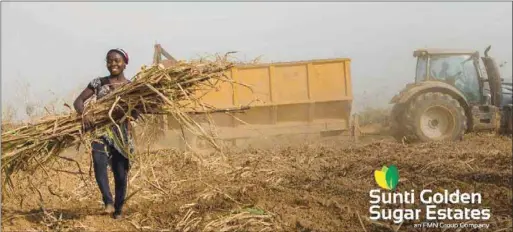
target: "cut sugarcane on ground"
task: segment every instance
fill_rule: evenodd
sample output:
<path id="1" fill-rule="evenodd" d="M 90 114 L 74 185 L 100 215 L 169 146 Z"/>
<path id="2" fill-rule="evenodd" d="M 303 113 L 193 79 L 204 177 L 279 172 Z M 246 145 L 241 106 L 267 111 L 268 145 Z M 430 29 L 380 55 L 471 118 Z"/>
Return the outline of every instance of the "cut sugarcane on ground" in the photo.
<path id="1" fill-rule="evenodd" d="M 369 191 L 378 187 L 375 182 L 373 172 L 384 165 L 395 164 L 400 171 L 399 191 L 430 189 L 441 192 L 445 189 L 482 193 L 483 205 L 450 205 L 454 208 L 491 208 L 491 219 L 486 221 L 473 221 L 467 223 L 490 223 L 490 229 L 481 231 L 511 231 L 512 225 L 512 153 L 511 138 L 484 134 L 479 136 L 467 135 L 463 141 L 448 143 L 433 143 L 404 145 L 396 142 L 391 138 L 362 137 L 357 143 L 337 137 L 315 139 L 299 137 L 294 140 L 289 137 L 291 145 L 278 146 L 268 149 L 252 149 L 225 151 L 226 159 L 216 153 L 194 154 L 168 150 L 152 151 L 138 156 L 129 177 L 128 199 L 126 203 L 126 220 L 115 221 L 99 213 L 102 205 L 93 175 L 89 176 L 87 168 L 90 161 L 88 156 L 69 154 L 81 164 L 84 174 L 77 174 L 76 164 L 63 160 L 49 172 L 50 178 L 40 172 L 33 176 L 23 173 L 15 177 L 18 184 L 12 197 L 2 201 L 2 231 L 245 231 L 426 231 L 415 227 L 408 221 L 399 226 L 389 223 L 374 223 L 369 220 Z M 444 231 L 443 228 L 432 228 L 427 231 Z"/>
<path id="2" fill-rule="evenodd" d="M 202 96 L 214 89 L 221 82 L 229 82 L 237 85 L 223 73 L 232 67 L 233 63 L 228 61 L 228 56 L 216 56 L 216 59 L 204 59 L 188 62 L 180 62 L 175 66 L 167 68 L 160 66 L 145 67 L 132 79 L 132 83 L 126 84 L 107 96 L 98 101 L 88 105 L 85 110 L 84 115 L 92 115 L 96 128 L 92 131 L 82 132 L 82 115 L 77 115 L 71 108 L 69 114 L 56 116 L 50 116 L 30 125 L 26 125 L 2 133 L 2 173 L 8 181 L 11 174 L 17 171 L 24 170 L 34 171 L 55 160 L 63 150 L 72 146 L 83 145 L 87 146 L 96 133 L 106 128 L 131 119 L 129 112 L 136 110 L 143 114 L 166 114 L 171 115 L 186 129 L 199 136 L 206 138 L 212 145 L 216 146 L 215 139 L 190 117 L 188 113 L 197 111 L 208 112 L 215 109 L 201 102 Z M 112 118 L 112 112 L 116 107 L 126 112 L 124 118 Z"/>

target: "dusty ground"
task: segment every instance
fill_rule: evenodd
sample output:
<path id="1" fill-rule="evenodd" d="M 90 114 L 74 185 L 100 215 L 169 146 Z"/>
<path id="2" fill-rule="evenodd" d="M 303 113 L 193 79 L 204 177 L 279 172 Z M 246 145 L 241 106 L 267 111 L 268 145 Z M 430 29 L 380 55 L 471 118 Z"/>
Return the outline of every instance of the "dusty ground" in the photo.
<path id="1" fill-rule="evenodd" d="M 62 160 L 54 168 L 62 171 L 47 170 L 48 178 L 42 171 L 32 175 L 17 176 L 15 192 L 2 198 L 2 231 L 32 231 L 37 230 L 70 231 L 395 231 L 399 226 L 369 221 L 369 191 L 378 187 L 374 180 L 373 171 L 385 165 L 396 164 L 401 177 L 398 191 L 420 190 L 426 188 L 436 190 L 447 189 L 483 193 L 483 207 L 491 207 L 492 215 L 489 231 L 512 231 L 512 139 L 484 134 L 479 136 L 469 135 L 461 142 L 404 145 L 386 139 L 364 138 L 358 143 L 341 142 L 339 137 L 299 145 L 269 149 L 249 149 L 243 151 L 197 155 L 166 150 L 139 154 L 130 175 L 129 194 L 124 220 L 116 221 L 100 213 L 100 195 L 93 178 L 89 173 L 89 158 L 86 154 L 77 158 L 84 176 L 61 171 L 78 172 L 77 163 Z M 413 222 L 407 221 L 400 226 L 399 231 L 414 231 Z"/>

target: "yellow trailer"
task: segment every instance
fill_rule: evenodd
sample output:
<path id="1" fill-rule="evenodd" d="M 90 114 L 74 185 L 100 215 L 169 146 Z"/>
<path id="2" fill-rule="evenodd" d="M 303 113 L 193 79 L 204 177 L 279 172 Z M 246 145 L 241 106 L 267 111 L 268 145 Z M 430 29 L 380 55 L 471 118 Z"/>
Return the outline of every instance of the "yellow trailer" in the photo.
<path id="1" fill-rule="evenodd" d="M 250 105 L 250 109 L 240 113 L 235 113 L 236 118 L 224 113 L 215 113 L 211 115 L 214 120 L 219 139 L 231 141 L 235 146 L 239 140 L 279 135 L 317 133 L 331 134 L 348 130 L 353 98 L 351 80 L 350 58 L 338 58 L 336 59 L 327 59 L 263 64 L 247 65 L 237 65 L 227 72 L 227 76 L 238 82 L 251 86 L 251 90 L 243 86 L 224 83 L 218 86 L 218 90 L 209 93 L 202 98 L 203 102 L 218 108 L 233 108 Z M 168 130 L 180 131 L 180 126 L 168 116 Z M 187 140 L 191 146 L 201 146 L 201 142 L 189 134 Z M 177 61 L 167 54 L 168 60 L 155 60 L 167 66 Z M 157 52 L 164 49 L 156 47 Z M 169 137 L 165 139 L 169 141 Z"/>

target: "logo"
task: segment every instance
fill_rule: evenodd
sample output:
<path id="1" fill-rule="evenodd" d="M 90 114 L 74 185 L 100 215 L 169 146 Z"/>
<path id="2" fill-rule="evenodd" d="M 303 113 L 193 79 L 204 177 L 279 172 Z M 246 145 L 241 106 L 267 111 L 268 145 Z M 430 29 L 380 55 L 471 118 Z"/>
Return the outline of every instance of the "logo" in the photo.
<path id="1" fill-rule="evenodd" d="M 399 173 L 397 167 L 393 165 L 389 166 L 391 167 L 383 166 L 381 170 L 375 170 L 374 175 L 376 183 L 382 188 L 385 189 L 394 191 L 398 183 L 399 177 Z"/>
<path id="2" fill-rule="evenodd" d="M 396 165 L 384 166 L 379 170 L 374 170 L 374 177 L 377 184 L 380 188 L 374 188 L 369 191 L 370 203 L 369 211 L 370 215 L 369 219 L 374 220 L 393 221 L 396 225 L 407 220 L 415 222 L 413 228 L 472 228 L 476 229 L 485 228 L 489 228 L 490 223 L 459 223 L 455 220 L 468 220 L 466 221 L 481 220 L 486 221 L 491 219 L 491 209 L 482 206 L 482 194 L 474 192 L 463 192 L 458 189 L 452 191 L 445 189 L 441 190 L 423 189 L 418 193 L 419 189 L 414 189 L 403 191 L 396 191 L 399 178 L 399 172 Z M 419 209 L 418 203 L 424 206 Z M 455 207 L 450 205 L 455 203 Z"/>

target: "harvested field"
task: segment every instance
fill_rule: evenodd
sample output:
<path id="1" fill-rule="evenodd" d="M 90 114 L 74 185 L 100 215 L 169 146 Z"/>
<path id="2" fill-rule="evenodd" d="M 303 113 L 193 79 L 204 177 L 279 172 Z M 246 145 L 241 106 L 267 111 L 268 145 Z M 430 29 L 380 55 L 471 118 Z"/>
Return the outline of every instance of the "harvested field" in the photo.
<path id="1" fill-rule="evenodd" d="M 399 225 L 369 222 L 369 190 L 377 188 L 373 172 L 385 165 L 395 164 L 399 168 L 400 177 L 398 191 L 420 190 L 426 188 L 436 191 L 443 189 L 482 193 L 483 206 L 491 208 L 491 220 L 476 223 L 490 223 L 489 231 L 512 231 L 512 147 L 511 138 L 485 134 L 468 136 L 461 142 L 405 145 L 385 139 L 364 138 L 357 144 L 342 141 L 339 137 L 307 144 L 269 149 L 252 149 L 215 154 L 195 154 L 164 150 L 140 154 L 134 163 L 129 178 L 129 198 L 125 207 L 126 215 L 123 220 L 115 221 L 108 216 L 101 214 L 100 194 L 89 168 L 90 157 L 84 154 L 74 157 L 78 162 L 83 175 L 76 174 L 79 170 L 75 162 L 62 160 L 60 170 L 46 170 L 49 178 L 42 172 L 31 175 L 22 172 L 15 177 L 15 194 L 9 197 L 3 197 L 2 214 L 2 231 L 12 231 L 49 230 L 54 231 L 395 231 Z M 406 221 L 400 226 L 399 231 L 422 231 L 413 228 L 413 222 Z M 428 231 L 442 231 L 442 229 L 431 229 Z"/>

